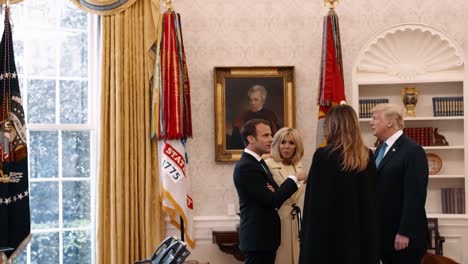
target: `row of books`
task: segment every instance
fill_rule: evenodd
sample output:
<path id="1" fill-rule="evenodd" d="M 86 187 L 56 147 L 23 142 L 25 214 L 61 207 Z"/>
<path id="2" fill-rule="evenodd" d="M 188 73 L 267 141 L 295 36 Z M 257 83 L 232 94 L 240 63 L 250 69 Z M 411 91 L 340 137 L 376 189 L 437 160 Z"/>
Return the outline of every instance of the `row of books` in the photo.
<path id="1" fill-rule="evenodd" d="M 432 146 L 434 143 L 433 128 L 431 127 L 418 127 L 416 128 L 404 128 L 403 131 L 407 136 L 411 138 L 415 141 L 422 146 Z"/>
<path id="2" fill-rule="evenodd" d="M 463 96 L 458 96 L 456 97 L 434 97 L 432 98 L 433 106 L 433 115 L 437 117 L 440 116 L 463 116 L 464 114 L 463 100 Z"/>
<path id="3" fill-rule="evenodd" d="M 447 214 L 465 214 L 465 193 L 464 188 L 442 188 L 441 191 L 442 213 Z"/>
<path id="4" fill-rule="evenodd" d="M 371 110 L 374 107 L 378 104 L 385 103 L 389 103 L 389 99 L 383 98 L 377 98 L 375 99 L 360 99 L 359 102 L 359 118 L 371 118 L 372 116 Z"/>

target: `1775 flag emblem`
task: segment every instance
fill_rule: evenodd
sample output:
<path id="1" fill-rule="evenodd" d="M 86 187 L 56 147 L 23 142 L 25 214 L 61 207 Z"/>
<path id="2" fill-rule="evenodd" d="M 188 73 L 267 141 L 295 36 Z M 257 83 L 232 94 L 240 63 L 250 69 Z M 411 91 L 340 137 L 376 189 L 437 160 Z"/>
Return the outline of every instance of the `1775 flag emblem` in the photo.
<path id="1" fill-rule="evenodd" d="M 0 46 L 0 102 L 1 106 L 0 117 L 0 248 L 11 248 L 11 250 L 0 253 L 0 262 L 11 263 L 12 261 L 28 243 L 31 237 L 30 232 L 30 215 L 28 181 L 28 155 L 26 137 L 26 131 L 23 107 L 21 101 L 21 97 L 14 58 L 9 12 L 8 5 L 5 10 L 5 24 L 3 36 Z"/>

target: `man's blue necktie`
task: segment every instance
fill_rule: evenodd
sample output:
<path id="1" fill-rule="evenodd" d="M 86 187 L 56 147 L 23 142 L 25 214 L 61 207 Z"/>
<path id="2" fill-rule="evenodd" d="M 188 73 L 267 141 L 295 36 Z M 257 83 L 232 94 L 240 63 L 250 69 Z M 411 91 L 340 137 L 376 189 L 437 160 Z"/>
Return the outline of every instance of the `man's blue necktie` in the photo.
<path id="1" fill-rule="evenodd" d="M 376 161 L 376 167 L 379 167 L 379 165 L 383 158 L 387 147 L 387 144 L 384 142 L 381 147 L 378 154 L 375 163 Z"/>

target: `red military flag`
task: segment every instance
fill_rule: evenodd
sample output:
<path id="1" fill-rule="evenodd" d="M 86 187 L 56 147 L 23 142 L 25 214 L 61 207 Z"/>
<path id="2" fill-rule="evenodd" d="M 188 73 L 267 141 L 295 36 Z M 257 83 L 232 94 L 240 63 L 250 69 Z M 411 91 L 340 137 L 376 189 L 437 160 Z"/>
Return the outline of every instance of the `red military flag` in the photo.
<path id="1" fill-rule="evenodd" d="M 153 83 L 152 102 L 152 136 L 161 139 L 184 139 L 192 137 L 191 110 L 190 87 L 186 59 L 183 42 L 180 15 L 173 11 L 166 11 L 159 22 L 157 50 Z"/>
<path id="2" fill-rule="evenodd" d="M 188 156 L 186 151 L 187 139 L 192 137 L 190 89 L 187 66 L 182 35 L 180 15 L 169 8 L 159 21 L 158 32 L 158 42 L 156 48 L 155 70 L 153 78 L 151 130 L 153 138 L 159 139 L 158 143 L 159 157 L 159 170 L 161 185 L 162 208 L 169 215 L 171 224 L 181 230 L 181 235 L 190 247 L 195 247 L 193 232 L 193 223 L 192 219 L 194 207 L 191 195 L 191 179 L 188 174 Z"/>
<path id="3" fill-rule="evenodd" d="M 346 101 L 344 86 L 342 58 L 338 17 L 333 9 L 329 11 L 328 15 L 324 17 L 323 28 L 322 54 L 321 59 L 321 68 L 319 90 L 318 100 L 319 108 L 317 132 L 317 147 L 327 145 L 324 138 L 323 123 L 325 118 L 330 107 L 334 105 L 339 104 Z"/>

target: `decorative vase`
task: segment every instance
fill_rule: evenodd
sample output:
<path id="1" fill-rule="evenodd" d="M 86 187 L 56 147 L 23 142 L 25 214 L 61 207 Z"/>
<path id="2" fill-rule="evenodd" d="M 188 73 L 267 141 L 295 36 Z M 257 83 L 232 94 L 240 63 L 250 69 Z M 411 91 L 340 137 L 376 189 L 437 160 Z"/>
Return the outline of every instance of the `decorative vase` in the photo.
<path id="1" fill-rule="evenodd" d="M 401 95 L 402 101 L 407 111 L 406 110 L 405 116 L 411 117 L 415 117 L 417 115 L 416 114 L 414 110 L 416 106 L 417 102 L 418 92 L 416 88 L 414 87 L 407 87 L 401 89 Z"/>

